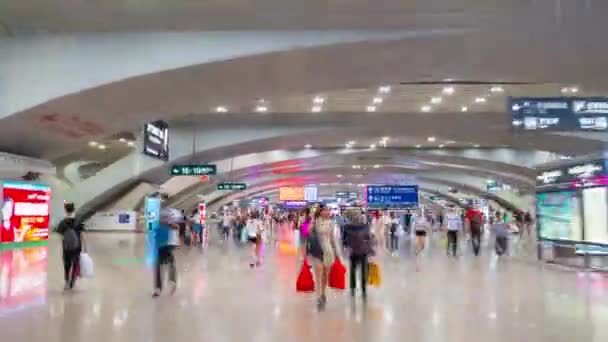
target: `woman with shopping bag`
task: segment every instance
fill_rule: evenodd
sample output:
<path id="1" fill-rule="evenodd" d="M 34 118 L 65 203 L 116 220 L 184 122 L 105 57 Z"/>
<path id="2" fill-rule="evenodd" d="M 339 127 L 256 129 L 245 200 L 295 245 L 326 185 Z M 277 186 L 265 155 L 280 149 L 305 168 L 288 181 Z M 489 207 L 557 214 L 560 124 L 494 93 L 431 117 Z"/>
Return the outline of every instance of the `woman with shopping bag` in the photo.
<path id="1" fill-rule="evenodd" d="M 330 217 L 330 211 L 328 207 L 322 204 L 317 213 L 318 217 L 312 227 L 307 240 L 307 254 L 311 261 L 314 269 L 318 299 L 317 304 L 318 310 L 324 310 L 327 301 L 326 292 L 329 282 L 330 272 L 336 258 L 336 249 L 335 226 Z"/>
<path id="2" fill-rule="evenodd" d="M 363 298 L 366 299 L 366 286 L 368 282 L 368 258 L 373 254 L 372 247 L 372 234 L 368 225 L 364 223 L 361 212 L 357 209 L 348 211 L 346 215 L 349 223 L 345 226 L 346 242 L 347 249 L 350 255 L 350 282 L 351 296 L 355 297 L 356 287 L 356 273 L 358 268 L 360 272 L 360 276 L 362 293 Z"/>

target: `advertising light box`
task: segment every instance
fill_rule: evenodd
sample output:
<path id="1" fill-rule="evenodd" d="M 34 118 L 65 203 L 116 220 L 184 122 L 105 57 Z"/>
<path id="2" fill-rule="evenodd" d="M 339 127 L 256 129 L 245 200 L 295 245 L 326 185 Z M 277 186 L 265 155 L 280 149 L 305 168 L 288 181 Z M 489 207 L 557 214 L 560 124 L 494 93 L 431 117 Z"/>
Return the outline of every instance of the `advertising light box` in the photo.
<path id="1" fill-rule="evenodd" d="M 162 121 L 156 121 L 151 123 L 146 124 L 144 128 L 144 154 L 166 161 L 169 159 L 169 135 L 168 124 Z"/>
<path id="2" fill-rule="evenodd" d="M 49 235 L 50 202 L 51 194 L 50 186 L 23 182 L 4 181 L 1 188 L 2 200 L 2 226 L 0 230 L 0 242 L 5 243 L 35 241 L 47 240 Z"/>
<path id="3" fill-rule="evenodd" d="M 279 201 L 302 201 L 306 200 L 304 187 L 281 187 L 279 190 Z"/>
<path id="4" fill-rule="evenodd" d="M 601 97 L 583 98 L 561 97 L 553 98 L 509 98 L 508 103 L 508 110 L 512 116 L 512 126 L 514 130 L 525 131 L 608 131 L 608 98 Z"/>

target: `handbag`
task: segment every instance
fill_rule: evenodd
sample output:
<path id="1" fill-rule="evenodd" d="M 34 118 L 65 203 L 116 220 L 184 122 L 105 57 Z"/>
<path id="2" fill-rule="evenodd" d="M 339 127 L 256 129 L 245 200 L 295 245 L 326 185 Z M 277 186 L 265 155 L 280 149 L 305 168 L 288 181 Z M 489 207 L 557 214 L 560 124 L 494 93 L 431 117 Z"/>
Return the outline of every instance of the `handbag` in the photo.
<path id="1" fill-rule="evenodd" d="M 314 279 L 308 263 L 306 259 L 305 259 L 300 271 L 300 273 L 297 279 L 296 286 L 296 292 L 313 292 L 315 288 Z"/>
<path id="2" fill-rule="evenodd" d="M 90 256 L 86 253 L 81 253 L 80 258 L 80 269 L 81 277 L 88 278 L 92 278 L 94 275 L 94 264 Z"/>
<path id="3" fill-rule="evenodd" d="M 331 288 L 343 290 L 346 289 L 346 269 L 338 257 L 336 257 L 331 267 L 329 274 L 329 285 Z"/>
<path id="4" fill-rule="evenodd" d="M 380 268 L 379 264 L 375 262 L 370 262 L 368 268 L 369 266 L 368 277 L 368 284 L 371 286 L 380 287 L 382 283 L 382 280 Z"/>

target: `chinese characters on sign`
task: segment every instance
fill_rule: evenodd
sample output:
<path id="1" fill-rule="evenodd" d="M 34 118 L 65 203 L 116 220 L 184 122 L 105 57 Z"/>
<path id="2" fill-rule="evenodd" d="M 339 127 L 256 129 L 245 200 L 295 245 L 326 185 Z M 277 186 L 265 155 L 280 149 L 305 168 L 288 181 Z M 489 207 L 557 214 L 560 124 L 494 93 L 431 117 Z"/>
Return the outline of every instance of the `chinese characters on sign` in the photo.
<path id="1" fill-rule="evenodd" d="M 417 207 L 419 201 L 418 186 L 414 185 L 383 185 L 381 186 L 368 186 L 367 188 L 366 197 L 368 206 L 372 207 L 403 208 Z"/>
<path id="2" fill-rule="evenodd" d="M 512 126 L 515 130 L 528 131 L 540 130 L 555 131 L 604 131 L 608 130 L 608 98 L 594 97 L 596 98 L 577 98 L 560 97 L 556 98 L 509 98 L 508 103 L 508 110 L 512 116 Z"/>
<path id="3" fill-rule="evenodd" d="M 194 176 L 211 175 L 215 175 L 217 172 L 217 166 L 213 164 L 201 164 L 199 165 L 173 165 L 170 169 L 170 174 L 173 176 Z"/>

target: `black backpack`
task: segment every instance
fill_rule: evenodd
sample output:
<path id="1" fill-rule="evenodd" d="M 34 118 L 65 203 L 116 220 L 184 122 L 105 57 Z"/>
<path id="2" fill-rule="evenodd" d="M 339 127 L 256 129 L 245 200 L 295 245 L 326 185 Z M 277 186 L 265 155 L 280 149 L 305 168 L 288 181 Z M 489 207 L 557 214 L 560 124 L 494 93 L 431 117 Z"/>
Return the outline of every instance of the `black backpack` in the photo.
<path id="1" fill-rule="evenodd" d="M 76 233 L 76 228 L 78 224 L 73 218 L 69 218 L 64 220 L 63 224 L 65 225 L 63 235 L 63 246 L 64 250 L 70 252 L 77 251 L 80 247 L 80 239 L 77 232 Z"/>

